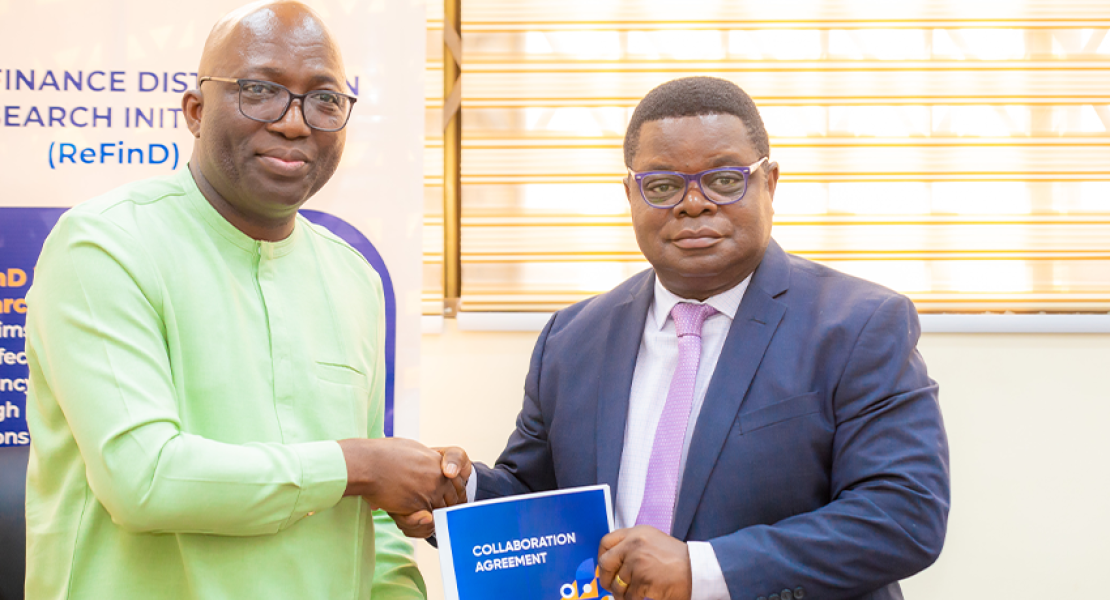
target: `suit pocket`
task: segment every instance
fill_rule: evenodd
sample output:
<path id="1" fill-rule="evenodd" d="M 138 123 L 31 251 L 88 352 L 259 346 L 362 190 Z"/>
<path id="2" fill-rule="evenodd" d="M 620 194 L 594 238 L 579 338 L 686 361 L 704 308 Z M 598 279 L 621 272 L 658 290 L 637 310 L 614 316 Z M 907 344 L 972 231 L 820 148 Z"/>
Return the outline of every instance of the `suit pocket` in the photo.
<path id="1" fill-rule="evenodd" d="M 822 406 L 822 398 L 818 392 L 811 392 L 806 394 L 792 397 L 763 408 L 747 413 L 740 414 L 738 418 L 739 428 L 741 435 L 789 420 L 821 412 Z"/>

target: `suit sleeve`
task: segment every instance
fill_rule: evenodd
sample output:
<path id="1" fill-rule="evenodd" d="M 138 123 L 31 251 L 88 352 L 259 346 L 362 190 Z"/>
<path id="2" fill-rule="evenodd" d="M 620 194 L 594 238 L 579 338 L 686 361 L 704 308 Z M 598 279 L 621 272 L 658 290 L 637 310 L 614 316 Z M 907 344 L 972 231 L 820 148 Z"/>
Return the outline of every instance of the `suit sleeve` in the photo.
<path id="1" fill-rule="evenodd" d="M 884 301 L 871 315 L 851 349 L 844 371 L 832 396 L 836 430 L 833 439 L 830 502 L 819 510 L 794 516 L 774 524 L 750 527 L 710 541 L 723 568 L 732 600 L 750 600 L 786 589 L 804 588 L 805 597 L 833 600 L 858 597 L 922 570 L 936 560 L 944 541 L 949 503 L 948 447 L 938 402 L 938 387 L 927 375 L 926 368 L 916 346 L 921 327 L 910 300 L 897 295 Z"/>
<path id="2" fill-rule="evenodd" d="M 555 470 L 548 438 L 548 432 L 542 409 L 541 392 L 541 379 L 545 346 L 558 314 L 557 312 L 549 321 L 540 334 L 534 349 L 525 383 L 525 391 L 523 405 L 516 422 L 516 427 L 510 437 L 506 447 L 492 469 L 481 463 L 476 463 L 477 489 L 476 499 L 480 500 L 557 489 Z"/>
<path id="3" fill-rule="evenodd" d="M 89 488 L 117 525 L 131 532 L 202 533 L 220 535 L 247 536 L 278 533 L 313 512 L 330 508 L 339 502 L 346 486 L 346 469 L 341 449 L 333 440 L 289 445 L 270 443 L 233 444 L 218 442 L 182 431 L 162 318 L 162 287 L 151 262 L 138 243 L 123 230 L 95 215 L 73 212 L 63 217 L 47 242 L 37 268 L 28 320 L 34 368 L 42 372 L 33 395 L 56 400 L 84 461 Z"/>

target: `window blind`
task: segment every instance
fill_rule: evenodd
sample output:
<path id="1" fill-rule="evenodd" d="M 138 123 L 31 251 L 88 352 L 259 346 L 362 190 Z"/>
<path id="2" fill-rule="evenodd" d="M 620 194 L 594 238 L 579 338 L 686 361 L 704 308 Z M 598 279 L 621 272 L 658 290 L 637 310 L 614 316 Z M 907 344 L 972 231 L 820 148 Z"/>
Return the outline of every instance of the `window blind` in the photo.
<path id="1" fill-rule="evenodd" d="M 625 171 L 621 150 L 623 132 L 636 102 L 656 84 L 686 75 L 712 75 L 732 80 L 753 96 L 762 113 L 782 175 L 775 198 L 774 236 L 786 250 L 878 282 L 911 296 L 920 311 L 1110 312 L 1110 7 L 1105 1 L 813 2 L 770 3 L 571 0 L 555 3 L 526 0 L 463 0 L 462 311 L 551 311 L 606 290 L 647 266 L 636 244 L 621 181 Z M 428 1 L 428 25 L 425 256 L 425 312 L 439 315 L 442 296 L 442 2 Z"/>

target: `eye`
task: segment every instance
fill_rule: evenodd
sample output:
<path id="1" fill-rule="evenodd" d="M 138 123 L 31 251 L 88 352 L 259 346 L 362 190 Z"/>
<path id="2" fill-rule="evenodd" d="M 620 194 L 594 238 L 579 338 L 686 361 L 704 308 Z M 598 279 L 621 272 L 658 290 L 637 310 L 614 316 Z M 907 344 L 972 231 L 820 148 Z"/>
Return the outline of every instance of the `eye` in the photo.
<path id="1" fill-rule="evenodd" d="M 725 171 L 710 174 L 707 181 L 703 180 L 707 186 L 715 190 L 724 191 L 735 190 L 744 186 L 744 179 L 742 173 L 733 171 Z"/>
<path id="2" fill-rule="evenodd" d="M 309 99 L 312 103 L 314 108 L 320 112 L 332 114 L 337 114 L 346 112 L 349 101 L 347 97 L 339 93 L 324 91 L 317 91 L 310 94 Z"/>
<path id="3" fill-rule="evenodd" d="M 658 198 L 666 198 L 681 192 L 684 187 L 685 182 L 681 179 L 670 175 L 654 174 L 647 177 L 643 180 L 643 189 L 645 194 Z"/>
<path id="4" fill-rule="evenodd" d="M 241 90 L 245 94 L 254 98 L 267 98 L 277 95 L 279 88 L 274 84 L 256 81 L 242 82 Z"/>

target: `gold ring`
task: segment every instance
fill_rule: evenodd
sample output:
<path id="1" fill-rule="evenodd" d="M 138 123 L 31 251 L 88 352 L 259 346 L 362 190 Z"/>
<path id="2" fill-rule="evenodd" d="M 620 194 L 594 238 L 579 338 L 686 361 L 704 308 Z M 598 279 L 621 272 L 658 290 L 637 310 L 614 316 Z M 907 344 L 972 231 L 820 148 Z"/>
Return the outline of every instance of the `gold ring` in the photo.
<path id="1" fill-rule="evenodd" d="M 614 580 L 617 584 L 623 588 L 627 588 L 628 584 L 622 580 L 619 576 L 619 574 L 614 576 Z"/>

